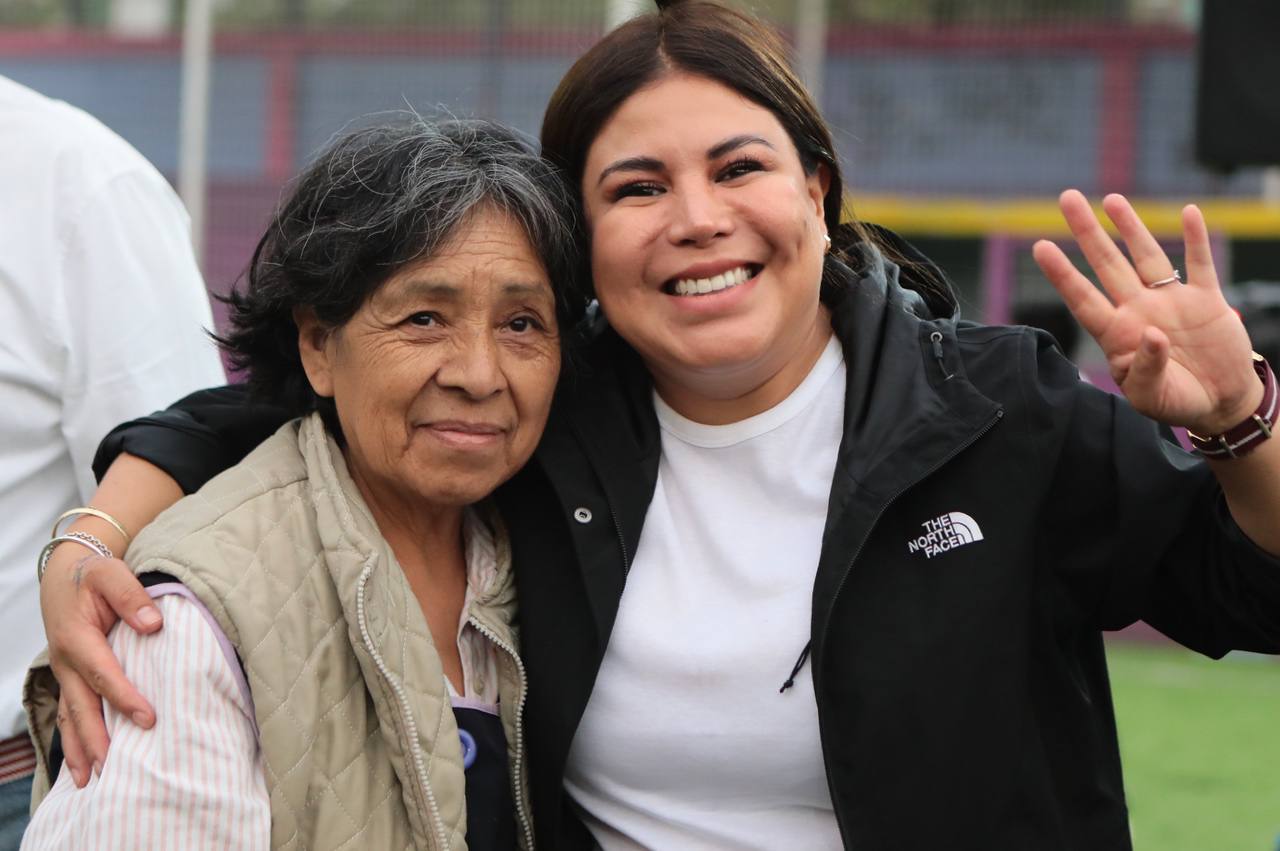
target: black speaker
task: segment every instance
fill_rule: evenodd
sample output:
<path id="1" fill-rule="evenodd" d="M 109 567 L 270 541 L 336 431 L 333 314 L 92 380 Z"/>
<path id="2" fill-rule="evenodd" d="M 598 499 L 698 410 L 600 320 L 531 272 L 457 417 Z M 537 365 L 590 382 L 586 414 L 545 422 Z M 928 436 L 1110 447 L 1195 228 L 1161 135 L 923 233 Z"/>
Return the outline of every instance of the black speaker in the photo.
<path id="1" fill-rule="evenodd" d="M 1280 0 L 1202 0 L 1196 109 L 1196 157 L 1202 164 L 1222 170 L 1245 165 L 1280 165 Z"/>

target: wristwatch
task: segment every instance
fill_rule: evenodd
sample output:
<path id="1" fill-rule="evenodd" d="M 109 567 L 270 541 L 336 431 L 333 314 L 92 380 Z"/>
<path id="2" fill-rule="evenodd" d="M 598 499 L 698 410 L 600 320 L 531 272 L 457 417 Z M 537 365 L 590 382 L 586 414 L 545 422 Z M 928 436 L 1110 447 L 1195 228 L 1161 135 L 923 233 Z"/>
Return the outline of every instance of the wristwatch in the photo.
<path id="1" fill-rule="evenodd" d="M 1265 358 L 1255 352 L 1252 356 L 1254 369 L 1264 386 L 1264 396 L 1259 406 L 1253 414 L 1235 426 L 1220 434 L 1212 436 L 1202 436 L 1188 430 L 1190 441 L 1199 454 L 1207 458 L 1218 460 L 1239 458 L 1254 450 L 1271 436 L 1277 420 L 1277 413 L 1280 408 L 1280 392 L 1277 387 L 1277 378 Z"/>

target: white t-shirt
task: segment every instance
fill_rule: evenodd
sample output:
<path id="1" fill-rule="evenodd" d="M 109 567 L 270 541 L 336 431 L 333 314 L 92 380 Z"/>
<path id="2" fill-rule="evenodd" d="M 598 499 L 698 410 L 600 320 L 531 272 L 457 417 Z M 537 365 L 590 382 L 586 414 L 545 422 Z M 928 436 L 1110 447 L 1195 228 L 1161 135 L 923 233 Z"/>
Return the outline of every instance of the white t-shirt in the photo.
<path id="1" fill-rule="evenodd" d="M 654 396 L 663 440 L 658 480 L 598 679 L 570 750 L 565 785 L 598 842 L 605 848 L 842 848 L 826 780 L 812 680 L 806 665 L 786 692 L 778 693 L 810 636 L 812 592 L 843 423 L 845 371 L 841 348 L 834 336 L 802 385 L 776 407 L 741 422 L 720 426 L 699 425 L 680 416 Z"/>
<path id="2" fill-rule="evenodd" d="M 0 739 L 26 731 L 20 700 L 24 670 L 45 643 L 38 602 L 35 561 L 55 518 L 64 510 L 85 503 L 95 488 L 90 463 L 99 440 L 116 424 L 161 408 L 190 391 L 225 382 L 219 356 L 203 330 L 213 326 L 208 298 L 192 252 L 187 214 L 164 178 L 133 148 L 88 114 L 0 77 L 0 517 L 5 519 L 0 540 L 0 617 L 6 639 L 0 643 Z"/>

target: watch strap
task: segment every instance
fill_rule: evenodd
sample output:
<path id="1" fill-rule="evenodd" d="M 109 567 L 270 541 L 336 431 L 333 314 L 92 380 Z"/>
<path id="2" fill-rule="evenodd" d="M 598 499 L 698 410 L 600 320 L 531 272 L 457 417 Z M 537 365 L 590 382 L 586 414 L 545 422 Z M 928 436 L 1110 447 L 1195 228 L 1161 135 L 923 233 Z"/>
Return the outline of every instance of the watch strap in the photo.
<path id="1" fill-rule="evenodd" d="M 1252 365 L 1264 386 L 1264 396 L 1257 410 L 1244 420 L 1221 434 L 1205 437 L 1188 430 L 1188 435 L 1194 448 L 1204 457 L 1217 460 L 1232 459 L 1248 454 L 1272 436 L 1280 409 L 1280 389 L 1277 385 L 1277 378 L 1266 359 L 1254 352 Z"/>

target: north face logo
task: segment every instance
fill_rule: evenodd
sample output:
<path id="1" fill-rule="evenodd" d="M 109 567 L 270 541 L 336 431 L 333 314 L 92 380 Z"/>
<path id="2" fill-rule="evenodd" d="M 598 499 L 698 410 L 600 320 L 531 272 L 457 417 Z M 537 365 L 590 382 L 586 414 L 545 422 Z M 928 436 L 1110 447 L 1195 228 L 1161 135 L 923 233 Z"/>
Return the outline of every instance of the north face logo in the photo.
<path id="1" fill-rule="evenodd" d="M 983 540 L 984 536 L 977 522 L 966 513 L 952 512 L 922 523 L 924 534 L 908 542 L 908 551 L 913 554 L 922 550 L 928 559 L 963 545 Z"/>

